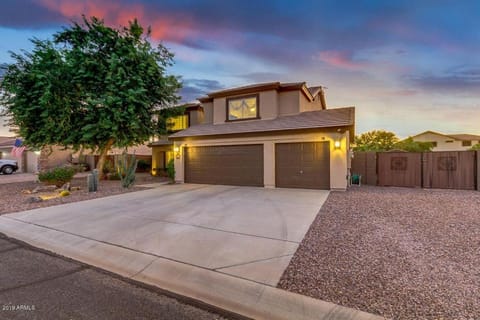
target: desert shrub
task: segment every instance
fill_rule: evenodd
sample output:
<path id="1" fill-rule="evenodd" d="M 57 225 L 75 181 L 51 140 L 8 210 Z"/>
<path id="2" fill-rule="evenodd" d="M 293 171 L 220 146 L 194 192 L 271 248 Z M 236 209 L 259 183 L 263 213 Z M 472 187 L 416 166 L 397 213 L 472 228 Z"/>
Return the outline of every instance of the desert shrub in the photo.
<path id="1" fill-rule="evenodd" d="M 176 172 L 175 171 L 174 161 L 172 158 L 168 163 L 166 167 L 166 171 L 167 175 L 172 181 L 173 183 L 175 180 L 175 176 Z"/>
<path id="2" fill-rule="evenodd" d="M 71 181 L 76 172 L 75 168 L 69 167 L 58 167 L 53 169 L 40 172 L 38 176 L 39 181 L 45 184 L 50 185 L 55 185 L 58 187 L 62 186 L 66 183 Z"/>
<path id="3" fill-rule="evenodd" d="M 121 180 L 121 178 L 118 172 L 113 172 L 115 173 L 109 173 L 108 176 L 108 180 Z"/>
<path id="4" fill-rule="evenodd" d="M 76 172 L 84 172 L 89 171 L 89 164 L 85 163 L 78 163 L 80 164 L 76 164 L 72 165 L 72 168 L 74 168 Z"/>

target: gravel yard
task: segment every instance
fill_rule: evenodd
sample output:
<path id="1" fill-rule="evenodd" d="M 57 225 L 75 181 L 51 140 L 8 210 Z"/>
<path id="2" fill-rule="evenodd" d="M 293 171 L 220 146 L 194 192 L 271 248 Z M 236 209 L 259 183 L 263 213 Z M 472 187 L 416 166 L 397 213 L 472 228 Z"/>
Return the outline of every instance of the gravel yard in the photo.
<path id="1" fill-rule="evenodd" d="M 362 186 L 345 192 L 332 192 L 316 218 L 284 273 L 278 285 L 280 288 L 395 319 L 480 319 L 480 192 L 476 191 L 411 189 Z"/>
<path id="2" fill-rule="evenodd" d="M 40 202 L 31 202 L 30 199 L 36 196 L 43 195 L 46 193 L 30 194 L 23 194 L 21 190 L 33 190 L 35 187 L 43 185 L 37 182 L 22 182 L 6 183 L 0 184 L 0 215 L 7 213 L 27 210 L 36 208 L 45 207 L 67 203 L 80 201 L 103 197 L 127 192 L 131 192 L 145 190 L 145 187 L 132 187 L 128 189 L 122 188 L 119 181 L 110 181 L 100 180 L 98 191 L 93 193 L 89 193 L 87 188 L 86 177 L 74 178 L 71 183 L 71 187 L 80 187 L 81 189 L 77 191 L 72 191 L 69 196 L 51 199 Z M 154 177 L 147 174 L 137 174 L 137 185 L 168 181 L 168 178 Z"/>

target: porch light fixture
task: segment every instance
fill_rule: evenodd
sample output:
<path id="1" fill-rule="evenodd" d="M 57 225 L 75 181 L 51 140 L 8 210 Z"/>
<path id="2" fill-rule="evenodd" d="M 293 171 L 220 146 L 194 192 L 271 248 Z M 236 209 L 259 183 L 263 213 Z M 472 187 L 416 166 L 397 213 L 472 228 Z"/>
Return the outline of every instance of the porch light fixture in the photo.
<path id="1" fill-rule="evenodd" d="M 335 140 L 334 143 L 334 147 L 335 149 L 339 149 L 341 148 L 341 144 L 340 140 Z"/>
<path id="2" fill-rule="evenodd" d="M 176 146 L 175 145 L 174 150 L 176 159 L 180 159 L 181 154 L 180 153 L 180 148 Z"/>
<path id="3" fill-rule="evenodd" d="M 41 151 L 39 150 L 35 150 L 34 153 L 35 155 L 39 156 L 41 153 Z"/>

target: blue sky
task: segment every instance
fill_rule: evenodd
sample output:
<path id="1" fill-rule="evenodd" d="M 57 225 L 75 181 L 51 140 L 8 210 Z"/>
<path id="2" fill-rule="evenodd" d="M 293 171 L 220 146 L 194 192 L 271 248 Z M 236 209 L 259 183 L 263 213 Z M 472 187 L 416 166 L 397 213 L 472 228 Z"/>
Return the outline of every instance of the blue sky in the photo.
<path id="1" fill-rule="evenodd" d="M 169 72 L 183 77 L 184 87 L 182 94 L 186 100 L 191 100 L 207 92 L 221 88 L 267 81 L 306 81 L 310 85 L 322 85 L 326 87 L 328 107 L 356 106 L 357 133 L 375 129 L 386 129 L 404 137 L 428 130 L 450 133 L 480 133 L 480 1 L 390 1 L 322 1 L 280 0 L 244 1 L 196 0 L 153 1 L 107 0 L 102 1 L 80 0 L 3 0 L 0 5 L 0 63 L 12 61 L 8 52 L 31 48 L 29 39 L 33 37 L 44 39 L 83 14 L 101 17 L 111 26 L 121 26 L 136 16 L 143 25 L 152 27 L 152 41 L 161 41 L 176 54 L 176 64 Z M 6 128 L 0 128 L 0 134 L 6 134 Z"/>

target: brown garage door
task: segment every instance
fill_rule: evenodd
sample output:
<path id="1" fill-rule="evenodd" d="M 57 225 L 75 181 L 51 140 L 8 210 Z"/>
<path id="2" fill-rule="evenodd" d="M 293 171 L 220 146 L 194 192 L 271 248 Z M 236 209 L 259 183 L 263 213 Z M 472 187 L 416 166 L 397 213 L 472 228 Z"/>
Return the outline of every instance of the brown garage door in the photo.
<path id="1" fill-rule="evenodd" d="M 324 189 L 330 189 L 330 155 L 328 142 L 308 142 L 304 143 L 283 143 L 275 145 L 276 183 L 276 187 L 299 188 Z"/>
<path id="2" fill-rule="evenodd" d="M 185 148 L 185 182 L 190 183 L 215 184 L 245 186 L 264 186 L 263 178 L 264 174 L 263 165 L 263 145 L 237 145 L 235 146 L 219 146 L 189 147 Z"/>

